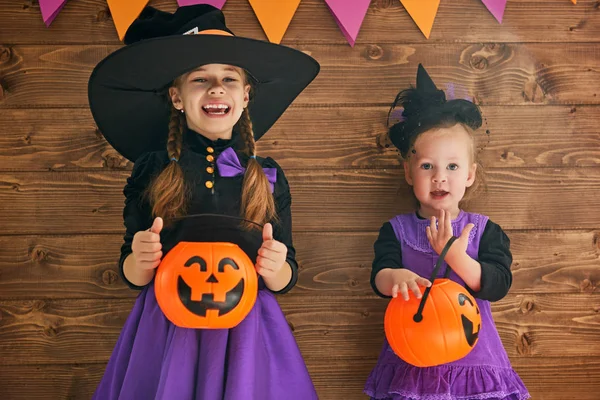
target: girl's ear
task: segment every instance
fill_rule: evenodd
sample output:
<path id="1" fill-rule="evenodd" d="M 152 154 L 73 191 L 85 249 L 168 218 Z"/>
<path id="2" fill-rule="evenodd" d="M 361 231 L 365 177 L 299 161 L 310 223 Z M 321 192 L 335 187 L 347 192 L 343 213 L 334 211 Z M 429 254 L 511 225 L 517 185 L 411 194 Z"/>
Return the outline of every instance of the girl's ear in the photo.
<path id="1" fill-rule="evenodd" d="M 173 105 L 176 109 L 181 111 L 183 108 L 183 104 L 178 88 L 174 86 L 169 88 L 169 96 L 171 100 Z"/>
<path id="2" fill-rule="evenodd" d="M 250 93 L 251 85 L 247 84 L 244 88 L 244 107 L 245 109 L 248 105 L 250 98 Z"/>
<path id="3" fill-rule="evenodd" d="M 410 163 L 406 161 L 403 162 L 404 169 L 405 179 L 407 183 L 411 186 L 413 185 L 413 180 L 411 174 L 410 167 Z"/>
<path id="4" fill-rule="evenodd" d="M 477 165 L 478 164 L 474 163 L 470 166 L 466 184 L 466 187 L 470 187 L 474 184 L 476 176 Z"/>

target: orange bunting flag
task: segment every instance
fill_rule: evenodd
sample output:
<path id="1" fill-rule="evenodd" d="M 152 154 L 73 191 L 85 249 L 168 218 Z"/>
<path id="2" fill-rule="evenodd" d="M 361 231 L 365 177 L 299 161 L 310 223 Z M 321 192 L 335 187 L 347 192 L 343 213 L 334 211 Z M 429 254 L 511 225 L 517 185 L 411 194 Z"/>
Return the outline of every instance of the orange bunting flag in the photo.
<path id="1" fill-rule="evenodd" d="M 440 0 L 399 0 L 415 22 L 426 38 L 429 38 L 432 28 L 439 6 Z"/>
<path id="2" fill-rule="evenodd" d="M 108 5 L 120 40 L 122 41 L 128 28 L 139 15 L 147 4 L 149 0 L 107 0 Z"/>
<path id="3" fill-rule="evenodd" d="M 251 6 L 270 42 L 278 44 L 280 43 L 299 5 L 301 0 L 248 0 Z"/>

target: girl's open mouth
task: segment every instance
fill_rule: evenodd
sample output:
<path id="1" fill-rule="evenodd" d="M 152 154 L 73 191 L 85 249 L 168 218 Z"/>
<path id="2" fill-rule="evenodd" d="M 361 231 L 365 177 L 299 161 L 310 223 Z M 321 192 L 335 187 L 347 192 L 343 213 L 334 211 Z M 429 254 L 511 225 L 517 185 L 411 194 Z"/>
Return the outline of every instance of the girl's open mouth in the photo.
<path id="1" fill-rule="evenodd" d="M 211 116 L 222 116 L 228 114 L 230 110 L 230 107 L 224 104 L 211 104 L 207 105 L 202 107 L 202 108 L 205 113 Z"/>

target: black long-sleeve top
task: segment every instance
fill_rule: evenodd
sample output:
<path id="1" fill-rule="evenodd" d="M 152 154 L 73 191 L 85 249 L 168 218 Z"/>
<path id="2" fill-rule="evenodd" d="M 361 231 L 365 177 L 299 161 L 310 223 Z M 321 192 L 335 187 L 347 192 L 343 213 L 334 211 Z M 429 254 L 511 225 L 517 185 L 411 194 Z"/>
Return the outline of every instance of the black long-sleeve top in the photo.
<path id="1" fill-rule="evenodd" d="M 179 163 L 184 172 L 185 180 L 190 192 L 187 214 L 222 214 L 239 217 L 240 211 L 243 176 L 229 177 L 220 176 L 216 163 L 218 156 L 229 147 L 239 148 L 240 137 L 236 132 L 230 140 L 220 139 L 213 141 L 191 130 L 185 130 L 184 135 L 183 146 Z M 136 232 L 150 228 L 153 221 L 150 205 L 144 192 L 153 179 L 167 166 L 170 161 L 166 150 L 142 154 L 136 161 L 123 192 L 125 196 L 125 206 L 123 212 L 124 223 L 126 230 L 119 263 L 119 268 L 122 279 L 133 289 L 143 289 L 126 280 L 123 271 L 123 263 L 127 256 L 132 253 L 131 244 Z M 256 157 L 263 168 L 276 168 L 277 176 L 273 193 L 278 219 L 273 222 L 273 237 L 287 246 L 287 260 L 292 270 L 292 278 L 288 285 L 276 293 L 286 293 L 297 283 L 298 270 L 292 238 L 291 197 L 288 182 L 281 167 L 271 158 Z M 243 166 L 247 165 L 248 157 L 240 152 L 236 152 Z M 168 233 L 168 228 L 164 228 L 160 235 L 164 246 L 164 238 Z"/>

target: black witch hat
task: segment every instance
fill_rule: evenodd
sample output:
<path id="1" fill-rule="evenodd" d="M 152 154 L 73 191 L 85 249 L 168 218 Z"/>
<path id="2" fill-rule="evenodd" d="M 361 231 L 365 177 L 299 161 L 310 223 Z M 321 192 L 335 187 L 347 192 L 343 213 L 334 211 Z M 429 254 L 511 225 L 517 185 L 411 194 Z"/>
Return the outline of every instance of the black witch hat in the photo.
<path id="1" fill-rule="evenodd" d="M 391 141 L 400 151 L 404 159 L 419 134 L 436 127 L 458 123 L 464 124 L 474 130 L 479 128 L 482 124 L 482 117 L 478 106 L 469 100 L 461 99 L 455 99 L 447 100 L 445 92 L 437 87 L 423 66 L 419 63 L 415 88 L 406 89 L 398 93 L 390 109 L 388 118 L 397 106 L 402 108 L 400 120 L 389 128 L 389 136 Z"/>
<path id="2" fill-rule="evenodd" d="M 166 91 L 175 78 L 203 65 L 215 63 L 241 67 L 251 75 L 254 85 L 254 94 L 249 105 L 255 140 L 259 139 L 278 119 L 292 102 L 317 75 L 320 67 L 316 60 L 303 52 L 287 47 L 258 40 L 234 36 L 225 24 L 223 13 L 213 6 L 203 4 L 191 6 L 180 7 L 172 14 L 147 6 L 129 28 L 124 39 L 126 46 L 109 55 L 96 66 L 91 75 L 88 86 L 88 95 L 91 112 L 101 133 L 118 152 L 133 162 L 142 153 L 166 148 L 170 107 L 165 98 Z"/>

